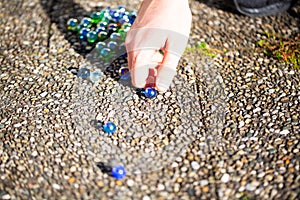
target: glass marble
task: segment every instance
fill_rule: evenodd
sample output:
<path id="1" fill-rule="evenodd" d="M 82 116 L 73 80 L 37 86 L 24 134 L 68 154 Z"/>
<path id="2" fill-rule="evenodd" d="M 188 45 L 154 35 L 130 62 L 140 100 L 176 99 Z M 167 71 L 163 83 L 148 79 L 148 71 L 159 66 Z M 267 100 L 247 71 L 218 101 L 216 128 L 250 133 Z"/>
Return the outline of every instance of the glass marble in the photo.
<path id="1" fill-rule="evenodd" d="M 117 42 L 113 41 L 111 41 L 107 43 L 107 47 L 112 50 L 115 50 L 116 49 L 118 45 Z"/>
<path id="2" fill-rule="evenodd" d="M 124 5 L 120 5 L 119 4 L 118 9 L 120 12 L 125 12 L 126 10 L 126 6 Z"/>
<path id="3" fill-rule="evenodd" d="M 130 73 L 128 67 L 121 67 L 119 70 L 119 75 L 121 80 L 125 80 L 129 79 L 130 75 Z"/>
<path id="4" fill-rule="evenodd" d="M 98 39 L 98 37 L 97 32 L 93 31 L 89 31 L 91 32 L 88 32 L 86 38 L 87 36 L 87 41 L 90 43 L 95 43 Z"/>
<path id="5" fill-rule="evenodd" d="M 73 18 L 72 18 L 68 20 L 67 25 L 67 29 L 72 31 L 76 31 L 77 29 L 78 24 L 78 20 Z"/>
<path id="6" fill-rule="evenodd" d="M 85 79 L 89 78 L 90 74 L 90 70 L 86 68 L 82 68 L 78 70 L 77 75 L 82 78 Z"/>
<path id="7" fill-rule="evenodd" d="M 123 25 L 122 23 L 121 29 L 126 30 L 124 31 L 128 31 L 131 27 L 132 25 L 129 23 L 124 23 Z"/>
<path id="8" fill-rule="evenodd" d="M 111 34 L 110 37 L 111 40 L 114 41 L 118 42 L 121 41 L 121 37 L 120 33 L 117 33 L 115 32 Z"/>
<path id="9" fill-rule="evenodd" d="M 105 9 L 100 12 L 101 20 L 103 20 L 103 19 L 111 16 L 110 13 L 110 8 L 106 8 L 108 9 Z"/>
<path id="10" fill-rule="evenodd" d="M 119 75 L 122 76 L 129 72 L 129 71 L 128 67 L 121 67 L 119 70 Z"/>
<path id="11" fill-rule="evenodd" d="M 102 17 L 101 12 L 93 12 L 90 17 L 91 19 L 91 23 L 96 24 L 101 21 L 101 20 L 103 16 Z"/>
<path id="12" fill-rule="evenodd" d="M 105 33 L 106 29 L 105 27 L 97 27 L 95 31 L 96 31 L 98 35 L 101 31 L 104 31 Z"/>
<path id="13" fill-rule="evenodd" d="M 155 88 L 147 87 L 149 88 L 144 88 L 146 89 L 142 92 L 146 98 L 152 98 L 156 97 L 157 93 L 157 90 Z"/>
<path id="14" fill-rule="evenodd" d="M 130 17 L 126 14 L 124 14 L 121 19 L 123 22 L 123 23 L 127 23 L 130 22 Z"/>
<path id="15" fill-rule="evenodd" d="M 102 27 L 106 28 L 108 26 L 108 22 L 102 21 L 98 23 L 97 26 L 98 27 Z"/>
<path id="16" fill-rule="evenodd" d="M 111 49 L 107 48 L 103 48 L 102 50 L 101 48 L 100 55 L 103 59 L 104 58 L 110 56 L 111 52 L 112 52 Z"/>
<path id="17" fill-rule="evenodd" d="M 121 17 L 120 18 L 120 13 L 119 12 L 115 12 L 112 16 L 112 21 L 114 22 L 118 22 L 119 21 Z"/>
<path id="18" fill-rule="evenodd" d="M 119 29 L 118 32 L 120 35 L 121 41 L 125 41 L 127 33 L 128 32 L 123 29 Z"/>
<path id="19" fill-rule="evenodd" d="M 101 21 L 104 22 L 105 22 L 109 23 L 112 19 L 112 17 L 110 16 L 106 16 L 104 17 L 103 17 Z"/>
<path id="20" fill-rule="evenodd" d="M 90 74 L 90 78 L 89 76 L 91 82 L 96 83 L 97 83 L 102 80 L 102 76 L 100 72 L 98 71 L 94 71 Z"/>
<path id="21" fill-rule="evenodd" d="M 83 27 L 90 28 L 92 26 L 92 22 L 91 18 L 85 17 L 81 20 L 80 25 L 82 25 Z"/>
<path id="22" fill-rule="evenodd" d="M 111 173 L 112 177 L 115 177 L 113 178 L 120 180 L 118 179 L 123 179 L 126 175 L 126 171 L 124 167 L 121 165 L 117 165 L 112 167 L 112 171 Z"/>
<path id="23" fill-rule="evenodd" d="M 98 37 L 100 41 L 102 41 L 106 39 L 107 39 L 108 35 L 108 33 L 104 31 L 102 31 L 98 33 Z"/>
<path id="24" fill-rule="evenodd" d="M 106 43 L 104 42 L 98 42 L 95 47 L 100 53 L 101 49 L 104 49 L 102 48 L 106 47 Z"/>
<path id="25" fill-rule="evenodd" d="M 104 124 L 102 128 L 104 132 L 109 133 L 107 134 L 112 134 L 116 132 L 117 127 L 116 126 L 113 122 L 108 122 Z"/>
<path id="26" fill-rule="evenodd" d="M 87 35 L 90 31 L 90 29 L 88 28 L 82 28 L 80 31 L 79 36 L 80 34 L 79 38 L 82 40 L 83 40 L 87 39 Z"/>
<path id="27" fill-rule="evenodd" d="M 118 29 L 118 25 L 114 23 L 112 23 L 108 25 L 107 30 L 109 34 L 113 34 L 112 33 L 117 31 Z"/>

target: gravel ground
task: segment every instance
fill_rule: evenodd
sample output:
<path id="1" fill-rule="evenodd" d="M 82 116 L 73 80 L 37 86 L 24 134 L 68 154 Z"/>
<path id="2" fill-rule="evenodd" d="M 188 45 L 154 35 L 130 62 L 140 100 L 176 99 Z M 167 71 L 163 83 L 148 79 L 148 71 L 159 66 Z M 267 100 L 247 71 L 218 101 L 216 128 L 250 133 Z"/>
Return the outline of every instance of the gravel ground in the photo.
<path id="1" fill-rule="evenodd" d="M 88 63 L 86 57 L 88 52 L 82 52 L 80 45 L 72 35 L 65 30 L 66 19 L 87 15 L 98 6 L 125 4 L 130 8 L 138 8 L 140 1 L 118 1 L 108 2 L 63 0 L 59 1 L 13 1 L 5 0 L 0 2 L 0 86 L 1 90 L 0 137 L 0 199 L 210 199 L 300 199 L 300 151 L 300 105 L 300 73 L 291 66 L 265 56 L 255 49 L 255 42 L 265 37 L 264 32 L 270 32 L 284 38 L 290 38 L 299 32 L 299 5 L 290 12 L 271 17 L 251 18 L 220 9 L 212 0 L 208 5 L 200 1 L 190 1 L 193 15 L 193 27 L 189 42 L 188 49 L 200 42 L 206 42 L 211 48 L 218 49 L 216 58 L 212 58 L 196 50 L 188 51 L 181 60 L 179 70 L 171 90 L 167 93 L 161 94 L 154 100 L 147 100 L 136 95 L 133 89 L 106 74 L 100 84 L 94 85 L 77 77 L 69 69 L 77 69 Z M 99 165 L 112 162 L 125 163 L 128 174 L 126 178 L 117 182 Z M 105 120 L 107 118 L 115 121 L 119 126 L 118 134 L 108 137 L 89 123 L 93 119 Z M 143 131 L 150 134 L 139 135 Z"/>

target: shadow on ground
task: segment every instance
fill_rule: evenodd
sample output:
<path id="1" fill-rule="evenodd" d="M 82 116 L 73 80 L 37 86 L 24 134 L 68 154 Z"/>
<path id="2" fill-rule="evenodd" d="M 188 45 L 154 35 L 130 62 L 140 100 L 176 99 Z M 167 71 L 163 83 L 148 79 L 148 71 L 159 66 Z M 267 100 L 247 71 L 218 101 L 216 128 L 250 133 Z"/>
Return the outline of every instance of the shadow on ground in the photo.
<path id="1" fill-rule="evenodd" d="M 77 18 L 82 17 L 89 16 L 91 12 L 86 11 L 82 6 L 76 3 L 72 0 L 41 0 L 40 3 L 42 7 L 49 17 L 52 23 L 56 24 L 58 29 L 62 32 L 65 38 L 72 46 L 78 53 L 84 56 L 89 52 L 84 48 L 82 48 L 88 44 L 84 41 L 80 41 L 77 37 L 77 35 L 67 30 L 66 26 L 67 22 L 70 18 Z M 98 10 L 102 8 L 100 8 L 96 7 L 93 9 Z"/>

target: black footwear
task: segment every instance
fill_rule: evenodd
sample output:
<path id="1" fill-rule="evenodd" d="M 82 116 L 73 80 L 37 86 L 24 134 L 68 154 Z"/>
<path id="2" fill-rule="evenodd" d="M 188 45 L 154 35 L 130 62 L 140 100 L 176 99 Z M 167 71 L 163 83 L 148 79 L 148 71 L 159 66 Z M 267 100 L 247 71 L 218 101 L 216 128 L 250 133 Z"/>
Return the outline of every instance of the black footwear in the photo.
<path id="1" fill-rule="evenodd" d="M 233 0 L 234 3 L 237 10 L 241 13 L 250 16 L 263 16 L 274 15 L 287 10 L 291 7 L 292 3 L 292 0 Z"/>

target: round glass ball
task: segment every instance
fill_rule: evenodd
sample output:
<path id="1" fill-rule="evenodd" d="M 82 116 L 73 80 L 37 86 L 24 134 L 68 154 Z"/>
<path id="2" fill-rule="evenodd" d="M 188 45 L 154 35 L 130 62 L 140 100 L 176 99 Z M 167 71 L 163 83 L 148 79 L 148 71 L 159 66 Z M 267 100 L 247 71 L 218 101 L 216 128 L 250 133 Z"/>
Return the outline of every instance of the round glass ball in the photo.
<path id="1" fill-rule="evenodd" d="M 102 17 L 101 12 L 93 12 L 90 17 L 91 18 L 91 22 L 94 24 L 96 24 L 101 21 L 101 20 L 103 16 Z"/>
<path id="2" fill-rule="evenodd" d="M 102 80 L 102 76 L 100 72 L 98 71 L 94 71 L 90 74 L 90 78 L 89 76 L 91 82 L 96 83 L 97 83 Z"/>
<path id="3" fill-rule="evenodd" d="M 91 31 L 87 33 L 87 41 L 90 43 L 94 43 L 98 40 L 98 36 L 96 32 L 95 31 Z"/>
<path id="4" fill-rule="evenodd" d="M 111 41 L 107 43 L 107 47 L 112 50 L 116 49 L 118 45 L 117 42 L 113 41 Z"/>
<path id="5" fill-rule="evenodd" d="M 77 29 L 78 24 L 78 20 L 73 18 L 72 18 L 68 20 L 67 25 L 67 29 L 72 31 L 76 31 Z"/>
<path id="6" fill-rule="evenodd" d="M 97 43 L 95 47 L 99 52 L 105 47 L 106 47 L 106 43 L 105 42 L 101 42 L 101 41 Z"/>
<path id="7" fill-rule="evenodd" d="M 108 122 L 104 124 L 102 128 L 104 132 L 109 133 L 107 134 L 112 134 L 116 132 L 117 127 L 116 126 L 113 122 Z"/>
<path id="8" fill-rule="evenodd" d="M 121 36 L 120 33 L 115 32 L 110 35 L 110 39 L 113 41 L 119 42 L 121 40 Z"/>
<path id="9" fill-rule="evenodd" d="M 81 40 L 86 40 L 87 39 L 87 35 L 90 31 L 90 29 L 88 28 L 83 28 L 80 30 L 79 37 Z"/>
<path id="10" fill-rule="evenodd" d="M 81 20 L 80 25 L 84 26 L 82 27 L 87 27 L 88 28 L 92 26 L 92 22 L 91 18 L 85 17 Z"/>
<path id="11" fill-rule="evenodd" d="M 100 31 L 98 34 L 98 37 L 100 41 L 102 41 L 106 39 L 107 39 L 108 35 L 108 33 L 104 31 Z"/>
<path id="12" fill-rule="evenodd" d="M 157 93 L 157 90 L 156 89 L 151 87 L 147 87 L 143 92 L 144 96 L 147 98 L 152 98 L 156 97 Z"/>
<path id="13" fill-rule="evenodd" d="M 82 78 L 85 79 L 89 78 L 90 74 L 90 70 L 86 68 L 82 68 L 78 70 L 77 75 Z"/>
<path id="14" fill-rule="evenodd" d="M 121 165 L 117 165 L 112 167 L 112 171 L 111 173 L 112 177 L 115 177 L 113 178 L 120 180 L 118 179 L 123 179 L 126 175 L 126 171 L 124 167 Z"/>

